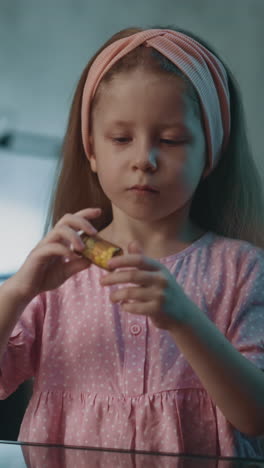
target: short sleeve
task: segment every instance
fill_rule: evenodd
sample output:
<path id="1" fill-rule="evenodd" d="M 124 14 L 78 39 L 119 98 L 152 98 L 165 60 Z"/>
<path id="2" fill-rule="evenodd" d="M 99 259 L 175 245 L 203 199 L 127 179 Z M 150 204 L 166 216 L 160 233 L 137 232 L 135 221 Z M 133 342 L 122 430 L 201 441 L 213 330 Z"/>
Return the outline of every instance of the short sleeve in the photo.
<path id="1" fill-rule="evenodd" d="M 0 363 L 0 399 L 4 399 L 14 392 L 19 385 L 26 380 L 34 376 L 38 366 L 44 315 L 44 302 L 41 294 L 31 301 L 24 310 L 9 339 L 7 346 Z"/>
<path id="2" fill-rule="evenodd" d="M 240 270 L 234 296 L 234 306 L 232 310 L 232 314 L 227 333 L 227 337 L 234 347 L 257 367 L 264 370 L 264 252 L 262 249 L 253 247 L 244 260 L 240 262 Z"/>

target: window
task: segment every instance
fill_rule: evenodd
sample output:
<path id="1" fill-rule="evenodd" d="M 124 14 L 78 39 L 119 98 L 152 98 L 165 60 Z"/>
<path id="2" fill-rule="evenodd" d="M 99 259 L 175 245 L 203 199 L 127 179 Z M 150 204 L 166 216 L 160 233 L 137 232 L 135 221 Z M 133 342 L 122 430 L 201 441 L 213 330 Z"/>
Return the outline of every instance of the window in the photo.
<path id="1" fill-rule="evenodd" d="M 42 237 L 53 184 L 57 161 L 57 157 L 39 157 L 1 149 L 0 152 L 0 217 L 1 221 L 0 236 L 0 283 L 18 270 L 25 260 L 32 248 L 39 242 Z"/>

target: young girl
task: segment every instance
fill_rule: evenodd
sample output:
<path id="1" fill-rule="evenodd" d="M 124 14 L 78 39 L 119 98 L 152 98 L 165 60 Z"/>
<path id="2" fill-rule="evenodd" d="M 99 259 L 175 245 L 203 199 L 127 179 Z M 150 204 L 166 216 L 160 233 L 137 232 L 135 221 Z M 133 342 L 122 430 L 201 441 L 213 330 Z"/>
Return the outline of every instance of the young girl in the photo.
<path id="1" fill-rule="evenodd" d="M 264 247 L 262 215 L 264 206 L 260 178 L 250 153 L 244 129 L 242 106 L 231 74 L 209 47 L 189 33 L 160 28 L 145 30 L 134 28 L 121 31 L 107 42 L 85 68 L 75 94 L 64 144 L 61 170 L 53 205 L 53 228 L 32 251 L 19 271 L 0 288 L 1 398 L 6 398 L 21 382 L 34 376 L 33 394 L 20 429 L 19 441 L 167 452 L 233 456 L 261 456 L 260 436 L 264 431 L 264 313 Z M 124 255 L 111 259 L 109 273 L 77 255 L 84 247 L 78 230 L 99 236 L 124 248 Z"/>

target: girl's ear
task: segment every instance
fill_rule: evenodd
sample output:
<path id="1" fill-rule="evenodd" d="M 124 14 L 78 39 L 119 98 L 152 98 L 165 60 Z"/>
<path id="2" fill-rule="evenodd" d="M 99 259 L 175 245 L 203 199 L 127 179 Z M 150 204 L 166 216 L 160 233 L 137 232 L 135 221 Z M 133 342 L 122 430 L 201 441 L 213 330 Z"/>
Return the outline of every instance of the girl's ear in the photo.
<path id="1" fill-rule="evenodd" d="M 87 157 L 90 163 L 91 168 L 94 173 L 98 172 L 97 171 L 97 168 L 95 155 L 94 148 L 93 138 L 91 135 L 89 138 L 89 155 Z"/>

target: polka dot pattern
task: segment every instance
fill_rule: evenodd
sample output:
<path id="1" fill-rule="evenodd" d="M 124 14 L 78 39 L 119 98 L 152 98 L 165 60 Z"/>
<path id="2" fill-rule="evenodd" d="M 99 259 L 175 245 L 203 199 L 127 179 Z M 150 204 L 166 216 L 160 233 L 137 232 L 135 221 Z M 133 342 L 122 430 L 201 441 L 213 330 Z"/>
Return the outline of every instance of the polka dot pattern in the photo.
<path id="1" fill-rule="evenodd" d="M 34 392 L 24 417 L 19 436 L 22 441 L 180 453 L 178 452 L 231 456 L 258 456 L 261 450 L 257 439 L 249 438 L 234 429 L 215 406 L 168 331 L 156 328 L 147 317 L 121 311 L 119 305 L 110 303 L 111 289 L 121 286 L 100 287 L 100 279 L 104 272 L 93 264 L 90 268 L 71 277 L 58 289 L 39 295 L 27 306 L 13 332 L 1 364 L 0 387 L 0 398 L 6 398 L 25 379 L 34 376 Z M 160 259 L 173 275 L 185 292 L 213 321 L 220 330 L 244 356 L 260 368 L 264 369 L 264 287 L 264 252 L 249 243 L 220 236 L 209 231 L 194 243 L 179 253 Z"/>

